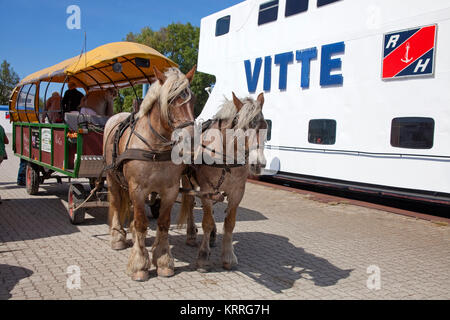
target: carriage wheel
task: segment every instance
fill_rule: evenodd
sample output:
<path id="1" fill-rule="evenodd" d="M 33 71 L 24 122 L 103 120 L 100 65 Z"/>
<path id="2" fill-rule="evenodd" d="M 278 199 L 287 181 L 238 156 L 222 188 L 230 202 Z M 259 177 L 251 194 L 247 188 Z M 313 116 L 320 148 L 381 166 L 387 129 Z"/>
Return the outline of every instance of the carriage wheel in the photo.
<path id="1" fill-rule="evenodd" d="M 26 169 L 26 189 L 28 194 L 31 195 L 35 195 L 38 193 L 39 189 L 39 171 L 38 171 L 36 166 L 31 164 L 32 163 L 28 163 Z"/>
<path id="2" fill-rule="evenodd" d="M 71 184 L 69 188 L 68 195 L 68 212 L 70 220 L 72 224 L 79 224 L 83 222 L 85 218 L 86 208 L 81 207 L 75 211 L 74 208 L 78 207 L 82 203 L 83 203 L 87 196 L 83 186 L 80 184 Z"/>

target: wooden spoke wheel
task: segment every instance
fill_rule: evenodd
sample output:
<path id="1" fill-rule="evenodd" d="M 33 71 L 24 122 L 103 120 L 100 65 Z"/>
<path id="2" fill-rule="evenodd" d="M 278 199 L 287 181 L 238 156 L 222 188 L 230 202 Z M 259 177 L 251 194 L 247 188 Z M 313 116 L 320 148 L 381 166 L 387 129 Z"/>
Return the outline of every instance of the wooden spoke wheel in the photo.
<path id="1" fill-rule="evenodd" d="M 84 201 L 87 196 L 86 192 L 84 188 L 81 184 L 71 184 L 69 188 L 68 197 L 68 212 L 70 220 L 72 224 L 79 224 L 83 222 L 85 218 L 86 208 L 80 207 L 82 208 L 77 209 Z"/>
<path id="2" fill-rule="evenodd" d="M 39 179 L 39 171 L 37 166 L 30 163 L 28 163 L 26 169 L 26 187 L 27 193 L 31 195 L 35 195 L 38 193 L 39 189 L 40 180 Z"/>

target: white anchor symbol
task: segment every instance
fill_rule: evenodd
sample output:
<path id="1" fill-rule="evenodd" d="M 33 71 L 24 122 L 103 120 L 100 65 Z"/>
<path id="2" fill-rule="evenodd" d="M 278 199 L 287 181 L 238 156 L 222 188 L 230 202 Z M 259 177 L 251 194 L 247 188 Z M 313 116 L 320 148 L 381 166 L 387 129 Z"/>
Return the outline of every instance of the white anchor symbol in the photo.
<path id="1" fill-rule="evenodd" d="M 412 59 L 413 61 L 413 58 L 408 58 L 410 46 L 409 41 L 406 45 L 406 51 L 405 58 L 400 60 L 405 63 L 409 63 Z"/>

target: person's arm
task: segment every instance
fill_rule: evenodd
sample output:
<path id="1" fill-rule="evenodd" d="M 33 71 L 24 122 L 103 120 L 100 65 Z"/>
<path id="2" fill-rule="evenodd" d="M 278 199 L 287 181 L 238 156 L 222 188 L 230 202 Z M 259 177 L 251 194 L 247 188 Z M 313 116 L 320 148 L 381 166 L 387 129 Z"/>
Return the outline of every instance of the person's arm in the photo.
<path id="1" fill-rule="evenodd" d="M 4 144 L 9 144 L 9 142 L 8 138 L 6 134 L 4 134 Z"/>

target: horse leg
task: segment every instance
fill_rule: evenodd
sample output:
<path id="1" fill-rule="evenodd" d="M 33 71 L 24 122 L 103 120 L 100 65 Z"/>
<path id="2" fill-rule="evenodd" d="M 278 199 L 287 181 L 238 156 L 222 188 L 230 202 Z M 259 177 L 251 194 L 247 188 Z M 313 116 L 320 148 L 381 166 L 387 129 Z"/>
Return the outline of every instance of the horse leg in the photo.
<path id="1" fill-rule="evenodd" d="M 127 271 L 133 280 L 138 281 L 146 281 L 149 276 L 148 270 L 151 266 L 148 252 L 145 246 L 145 240 L 147 232 L 148 221 L 145 215 L 145 197 L 143 192 L 136 191 L 130 191 L 130 195 L 134 209 L 134 218 L 132 224 L 133 245 L 130 257 L 128 262 Z"/>
<path id="2" fill-rule="evenodd" d="M 198 231 L 195 225 L 193 213 L 195 202 L 195 197 L 184 193 L 182 193 L 182 198 L 180 212 L 178 221 L 178 225 L 181 227 L 185 223 L 187 224 L 186 229 L 186 233 L 187 237 L 186 240 L 186 244 L 193 247 L 197 246 L 196 238 Z M 191 186 L 188 176 L 184 175 L 181 177 L 182 187 L 185 189 L 189 189 Z"/>
<path id="3" fill-rule="evenodd" d="M 215 222 L 212 213 L 212 201 L 206 198 L 202 198 L 203 212 L 202 226 L 203 232 L 203 237 L 201 245 L 199 249 L 197 261 L 197 270 L 201 272 L 207 272 L 210 268 L 210 237 L 213 230 L 215 226 Z"/>
<path id="4" fill-rule="evenodd" d="M 190 209 L 189 213 L 187 217 L 187 235 L 186 244 L 193 247 L 196 247 L 197 245 L 196 239 L 198 231 L 194 221 L 193 209 L 195 201 L 195 197 L 189 197 L 190 201 L 189 205 Z"/>
<path id="5" fill-rule="evenodd" d="M 214 226 L 212 231 L 211 232 L 209 243 L 209 244 L 211 248 L 216 247 L 217 230 L 216 225 L 214 222 Z"/>
<path id="6" fill-rule="evenodd" d="M 237 209 L 237 205 L 232 205 L 231 206 L 229 202 L 227 209 L 227 215 L 224 222 L 224 232 L 222 244 L 222 258 L 223 268 L 228 269 L 226 270 L 231 270 L 233 266 L 237 265 L 238 261 L 234 253 L 232 242 L 232 233 L 234 229 L 235 225 Z"/>
<path id="7" fill-rule="evenodd" d="M 157 232 L 155 242 L 153 245 L 152 263 L 156 266 L 158 276 L 169 277 L 174 275 L 174 260 L 171 253 L 168 236 L 171 220 L 171 209 L 178 195 L 179 187 L 177 186 L 161 195 L 161 201 L 160 214 L 157 221 Z"/>
<path id="8" fill-rule="evenodd" d="M 114 250 L 122 250 L 127 248 L 126 237 L 126 232 L 123 228 L 121 218 L 120 220 L 122 206 L 121 187 L 109 173 L 107 178 L 108 184 L 109 210 L 108 214 L 109 216 L 110 231 L 111 237 L 111 248 Z"/>

